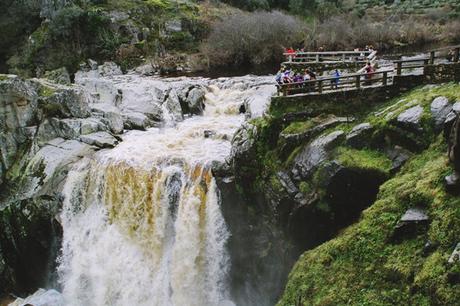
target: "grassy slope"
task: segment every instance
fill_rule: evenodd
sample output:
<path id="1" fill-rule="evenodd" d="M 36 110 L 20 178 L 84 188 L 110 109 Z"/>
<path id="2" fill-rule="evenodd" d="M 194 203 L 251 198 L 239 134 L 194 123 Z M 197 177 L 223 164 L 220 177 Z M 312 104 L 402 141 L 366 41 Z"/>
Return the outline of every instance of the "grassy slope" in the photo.
<path id="1" fill-rule="evenodd" d="M 460 237 L 460 198 L 451 196 L 445 193 L 443 185 L 443 178 L 452 171 L 446 156 L 446 147 L 442 136 L 438 136 L 429 148 L 411 159 L 401 172 L 382 186 L 375 204 L 363 213 L 360 221 L 342 232 L 338 237 L 302 255 L 292 271 L 284 294 L 278 305 L 294 305 L 300 296 L 305 305 L 433 305 L 437 304 L 450 305 L 456 304 L 460 298 L 460 265 L 448 265 L 447 260 Z M 428 231 L 398 243 L 389 242 L 394 227 L 406 209 L 416 206 L 425 206 L 431 221 Z M 426 110 L 422 124 L 428 129 L 427 115 L 430 103 L 435 96 L 443 95 L 454 101 L 460 99 L 460 86 L 456 84 L 449 84 L 438 87 L 417 89 L 403 96 L 404 99 L 422 104 Z M 384 106 L 384 115 L 377 117 L 373 114 L 367 119 L 380 128 L 388 127 L 388 122 L 408 106 L 396 103 L 401 99 L 397 99 Z M 428 239 L 434 246 L 434 251 L 424 255 L 423 248 Z"/>

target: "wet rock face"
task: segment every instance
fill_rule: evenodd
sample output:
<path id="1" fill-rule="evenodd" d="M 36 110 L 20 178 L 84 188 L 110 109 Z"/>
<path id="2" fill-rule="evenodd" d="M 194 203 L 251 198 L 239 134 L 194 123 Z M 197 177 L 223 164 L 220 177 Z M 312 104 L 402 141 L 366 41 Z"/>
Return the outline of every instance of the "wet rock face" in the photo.
<path id="1" fill-rule="evenodd" d="M 344 140 L 345 136 L 344 131 L 336 131 L 324 136 L 322 136 L 316 139 L 310 144 L 306 145 L 300 154 L 296 157 L 292 173 L 295 179 L 305 179 L 309 177 L 319 164 L 323 162 L 328 156 L 328 150 L 332 148 Z"/>
<path id="2" fill-rule="evenodd" d="M 251 174 L 251 171 L 247 171 L 247 169 L 251 169 L 254 165 L 254 160 L 256 160 L 256 150 L 254 146 L 257 135 L 257 128 L 249 123 L 246 123 L 236 132 L 232 140 L 232 148 L 230 156 L 234 170 L 236 176 L 243 181 L 249 181 L 253 179 L 253 174 Z"/>
<path id="3" fill-rule="evenodd" d="M 230 285 L 232 300 L 238 305 L 274 305 L 280 295 L 290 268 L 299 254 L 293 243 L 279 225 L 274 222 L 273 216 L 266 211 L 265 200 L 257 199 L 251 203 L 251 208 L 248 207 L 248 200 L 242 197 L 233 183 L 224 183 L 220 180 L 218 184 L 222 199 L 222 208 L 229 230 L 232 234 L 228 242 L 231 261 L 231 268 L 229 272 L 231 281 Z"/>
<path id="4" fill-rule="evenodd" d="M 12 203 L 0 209 L 0 222 L 2 226 L 2 230 L 0 234 L 0 246 L 2 258 L 0 260 L 4 262 L 4 267 L 9 273 L 0 274 L 0 280 L 2 284 L 2 291 L 7 292 L 13 291 L 18 293 L 27 294 L 32 290 L 48 281 L 47 276 L 47 271 L 56 266 L 54 259 L 58 252 L 59 248 L 60 226 L 53 220 L 58 208 L 55 204 L 58 199 L 48 196 L 44 196 L 33 199 L 24 200 Z"/>
<path id="5" fill-rule="evenodd" d="M 35 84 L 29 81 L 24 81 L 15 76 L 6 76 L 5 79 L 0 81 L 0 174 L 0 186 L 7 171 L 12 167 L 18 153 L 23 145 L 27 143 L 29 139 L 29 126 L 34 126 L 38 121 L 37 116 L 38 96 Z"/>
<path id="6" fill-rule="evenodd" d="M 362 148 L 368 144 L 369 142 L 369 138 L 374 130 L 371 124 L 369 123 L 362 123 L 360 124 L 355 126 L 347 136 L 346 139 L 348 145 L 355 148 Z"/>

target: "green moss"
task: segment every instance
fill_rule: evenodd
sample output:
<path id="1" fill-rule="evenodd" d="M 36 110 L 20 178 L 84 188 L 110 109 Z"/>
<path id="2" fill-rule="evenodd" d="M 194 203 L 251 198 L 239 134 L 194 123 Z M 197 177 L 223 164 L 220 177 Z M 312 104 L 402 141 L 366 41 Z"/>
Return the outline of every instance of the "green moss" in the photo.
<path id="1" fill-rule="evenodd" d="M 392 165 L 391 159 L 390 161 L 387 156 L 379 152 L 367 149 L 359 150 L 344 147 L 340 147 L 337 151 L 337 159 L 343 166 L 353 168 L 357 168 L 371 170 L 378 170 L 388 174 L 390 170 Z"/>
<path id="2" fill-rule="evenodd" d="M 303 181 L 299 184 L 299 190 L 304 194 L 309 194 L 312 190 L 312 188 L 309 182 Z"/>
<path id="3" fill-rule="evenodd" d="M 284 163 L 284 166 L 287 168 L 292 165 L 293 162 L 296 157 L 300 152 L 302 150 L 303 146 L 299 146 L 292 150 L 292 151 L 289 155 Z"/>
<path id="4" fill-rule="evenodd" d="M 312 120 L 306 120 L 308 121 L 297 122 L 293 122 L 286 127 L 282 132 L 284 134 L 297 134 L 305 132 L 310 129 L 316 125 Z"/>
<path id="5" fill-rule="evenodd" d="M 5 75 L 0 74 L 0 81 L 3 81 L 8 79 L 8 77 L 9 76 Z"/>
<path id="6" fill-rule="evenodd" d="M 49 97 L 55 94 L 56 90 L 54 88 L 44 85 L 42 85 L 39 90 L 39 95 L 43 97 Z"/>
<path id="7" fill-rule="evenodd" d="M 277 176 L 276 175 L 272 175 L 269 180 L 270 184 L 274 191 L 279 193 L 283 192 L 284 188 L 280 182 Z"/>
<path id="8" fill-rule="evenodd" d="M 410 160 L 400 173 L 382 185 L 376 203 L 363 212 L 361 220 L 347 229 L 336 238 L 302 255 L 291 272 L 285 292 L 278 305 L 294 305 L 300 297 L 304 305 L 455 305 L 460 298 L 460 285 L 449 280 L 449 275 L 459 272 L 447 265 L 447 259 L 460 236 L 460 198 L 451 196 L 444 191 L 443 178 L 450 171 L 445 154 L 445 146 L 440 138 L 427 150 Z M 406 209 L 413 206 L 419 199 L 423 199 L 429 216 L 432 221 L 427 232 L 398 243 L 391 243 L 390 239 L 395 225 Z M 428 239 L 438 247 L 427 258 L 423 254 L 423 247 Z M 411 193 L 416 195 L 414 201 L 409 201 Z M 372 162 L 371 167 L 377 166 Z"/>

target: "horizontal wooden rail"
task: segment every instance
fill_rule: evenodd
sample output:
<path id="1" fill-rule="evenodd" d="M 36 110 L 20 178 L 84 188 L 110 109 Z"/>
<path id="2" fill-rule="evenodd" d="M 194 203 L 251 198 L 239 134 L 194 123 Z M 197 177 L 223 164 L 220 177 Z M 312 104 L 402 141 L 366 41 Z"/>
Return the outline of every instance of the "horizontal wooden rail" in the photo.
<path id="1" fill-rule="evenodd" d="M 392 62 L 394 63 L 406 63 L 419 62 L 429 60 L 429 58 L 425 57 L 423 58 L 407 59 L 402 60 L 402 59 L 400 60 L 396 60 Z"/>
<path id="2" fill-rule="evenodd" d="M 323 78 L 301 82 L 281 84 L 277 85 L 278 95 L 282 94 L 284 96 L 300 93 L 311 92 L 321 93 L 326 89 L 330 88 L 332 90 L 351 88 L 351 89 L 356 88 L 356 89 L 372 85 L 380 81 L 382 82 L 382 86 L 387 86 L 390 78 L 389 72 L 390 74 L 394 70 L 386 70 L 384 71 L 369 73 L 350 74 L 338 77 L 331 77 Z"/>
<path id="3" fill-rule="evenodd" d="M 448 50 L 460 48 L 460 45 L 454 45 L 450 46 L 446 46 L 441 48 L 431 50 L 431 51 L 435 51 L 435 52 L 439 51 L 443 51 Z"/>
<path id="4" fill-rule="evenodd" d="M 287 58 L 289 62 L 302 62 L 302 63 L 327 61 L 336 62 L 353 62 L 360 61 L 367 58 L 372 55 L 375 55 L 371 57 L 374 58 L 376 54 L 376 51 L 328 51 L 324 52 L 306 52 L 284 53 Z"/>
<path id="5" fill-rule="evenodd" d="M 296 55 L 344 55 L 342 54 L 349 55 L 359 55 L 361 54 L 368 55 L 372 52 L 370 51 L 333 51 L 315 52 L 306 51 L 304 52 L 295 52 L 295 56 Z M 293 55 L 294 53 L 284 53 L 284 55 Z"/>

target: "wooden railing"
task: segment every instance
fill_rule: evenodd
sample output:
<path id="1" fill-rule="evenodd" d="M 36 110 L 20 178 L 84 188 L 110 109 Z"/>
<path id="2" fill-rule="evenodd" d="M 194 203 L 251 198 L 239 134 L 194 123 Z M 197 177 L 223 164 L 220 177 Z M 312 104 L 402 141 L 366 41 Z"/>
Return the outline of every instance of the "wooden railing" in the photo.
<path id="1" fill-rule="evenodd" d="M 376 51 L 372 52 L 368 51 L 328 51 L 326 52 L 302 52 L 288 53 L 284 53 L 288 62 L 293 63 L 300 63 L 323 62 L 364 62 L 375 57 Z M 371 58 L 368 57 L 371 56 Z"/>
<path id="2" fill-rule="evenodd" d="M 435 64 L 435 59 L 446 59 L 449 55 L 451 62 L 459 62 L 460 49 L 460 45 L 452 46 L 434 50 L 430 51 L 428 57 L 400 60 L 392 61 L 395 65 L 396 75 L 400 76 L 403 70 L 410 70 L 420 68 L 424 68 L 430 65 Z M 452 54 L 448 55 L 451 50 Z"/>
<path id="3" fill-rule="evenodd" d="M 401 75 L 403 70 L 409 70 L 426 67 L 430 62 L 430 58 L 418 58 L 414 59 L 400 60 L 393 61 L 396 67 L 395 66 L 396 71 L 396 75 L 400 76 Z"/>
<path id="4" fill-rule="evenodd" d="M 338 77 L 331 77 L 323 78 L 301 82 L 281 84 L 277 85 L 278 95 L 287 96 L 302 93 L 315 93 L 322 94 L 325 90 L 352 89 L 358 89 L 363 87 L 376 86 L 374 85 L 386 86 L 390 84 L 392 80 L 391 70 L 382 71 L 370 73 L 351 74 Z"/>

